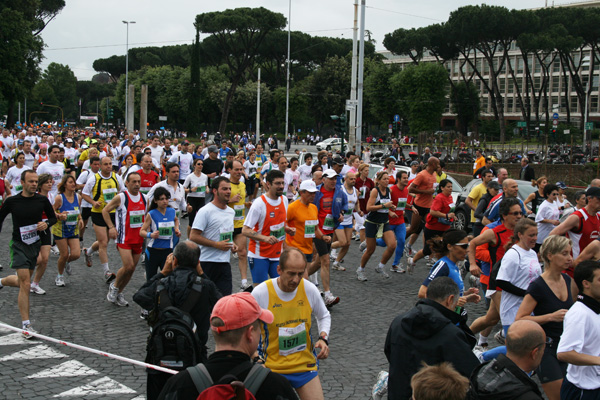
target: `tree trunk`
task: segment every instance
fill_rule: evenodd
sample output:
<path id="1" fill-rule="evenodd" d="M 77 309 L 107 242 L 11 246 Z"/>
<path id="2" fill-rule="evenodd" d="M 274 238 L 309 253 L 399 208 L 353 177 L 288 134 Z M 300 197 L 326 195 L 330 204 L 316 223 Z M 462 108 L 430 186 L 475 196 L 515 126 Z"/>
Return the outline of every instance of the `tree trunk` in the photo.
<path id="1" fill-rule="evenodd" d="M 8 108 L 7 111 L 7 125 L 6 125 L 8 128 L 12 128 L 15 124 L 15 118 L 14 114 L 15 110 L 15 105 L 16 103 L 14 99 L 7 99 Z"/>

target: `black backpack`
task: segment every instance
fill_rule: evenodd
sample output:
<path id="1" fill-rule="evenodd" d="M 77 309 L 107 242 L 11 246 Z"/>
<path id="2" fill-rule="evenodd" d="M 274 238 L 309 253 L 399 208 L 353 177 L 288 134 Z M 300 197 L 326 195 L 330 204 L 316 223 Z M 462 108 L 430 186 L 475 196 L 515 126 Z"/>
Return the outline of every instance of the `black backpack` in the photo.
<path id="1" fill-rule="evenodd" d="M 166 289 L 162 284 L 157 285 L 158 302 L 149 319 L 149 323 L 153 326 L 148 341 L 146 362 L 156 365 L 180 371 L 186 368 L 197 364 L 202 361 L 201 348 L 198 337 L 195 332 L 196 325 L 189 313 L 200 298 L 201 288 L 200 283 L 194 283 L 188 296 L 183 304 L 179 307 L 173 306 Z"/>

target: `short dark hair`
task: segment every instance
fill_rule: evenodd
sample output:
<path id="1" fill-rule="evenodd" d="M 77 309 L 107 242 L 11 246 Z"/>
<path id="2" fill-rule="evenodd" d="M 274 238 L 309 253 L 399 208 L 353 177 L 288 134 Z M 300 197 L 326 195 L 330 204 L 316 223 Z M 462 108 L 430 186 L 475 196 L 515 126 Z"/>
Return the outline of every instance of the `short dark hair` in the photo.
<path id="1" fill-rule="evenodd" d="M 128 174 L 126 178 L 126 180 L 127 184 L 130 180 L 130 177 L 133 175 L 138 175 L 140 178 L 141 180 L 141 175 L 137 172 L 132 172 Z"/>
<path id="2" fill-rule="evenodd" d="M 55 144 L 51 145 L 48 149 L 48 153 L 52 152 L 55 148 L 60 150 L 60 146 L 59 146 Z"/>
<path id="3" fill-rule="evenodd" d="M 404 170 L 401 170 L 397 172 L 396 176 L 396 180 L 401 180 L 403 175 L 408 175 L 408 172 Z"/>
<path id="4" fill-rule="evenodd" d="M 177 260 L 179 266 L 196 268 L 200 255 L 200 251 L 199 247 L 195 244 L 192 249 L 187 245 L 188 240 L 181 241 L 174 247 L 173 255 Z"/>
<path id="5" fill-rule="evenodd" d="M 583 280 L 590 282 L 592 282 L 595 270 L 600 269 L 600 262 L 598 261 L 587 260 L 582 262 L 575 267 L 574 274 L 574 279 L 580 293 L 584 292 L 583 291 Z"/>
<path id="6" fill-rule="evenodd" d="M 26 175 L 29 173 L 36 173 L 35 171 L 31 170 L 26 170 L 21 173 L 21 181 L 25 182 L 26 180 Z"/>
<path id="7" fill-rule="evenodd" d="M 273 169 L 274 170 L 269 171 L 266 176 L 266 180 L 267 182 L 272 184 L 273 183 L 275 179 L 280 178 L 284 179 L 285 175 L 282 171 Z"/>
<path id="8" fill-rule="evenodd" d="M 279 150 L 277 149 L 271 149 L 269 153 L 270 154 L 270 158 L 273 159 L 275 154 L 279 154 Z"/>
<path id="9" fill-rule="evenodd" d="M 557 185 L 555 184 L 549 183 L 544 187 L 543 192 L 545 198 L 546 198 L 554 191 L 558 191 L 559 189 Z"/>
<path id="10" fill-rule="evenodd" d="M 179 168 L 179 165 L 177 163 L 171 162 L 167 164 L 165 168 L 167 173 L 169 173 L 170 172 L 172 168 L 176 167 Z"/>
<path id="11" fill-rule="evenodd" d="M 492 171 L 488 169 L 486 170 L 485 170 L 481 173 L 482 177 L 482 180 L 485 176 L 485 175 L 489 174 L 493 176 L 493 171 Z"/>
<path id="12" fill-rule="evenodd" d="M 447 277 L 437 277 L 428 285 L 427 290 L 427 298 L 434 301 L 439 302 L 445 301 L 450 295 L 459 296 L 459 288 L 457 284 L 451 278 Z"/>
<path id="13" fill-rule="evenodd" d="M 231 183 L 230 182 L 230 181 L 227 177 L 221 176 L 219 176 L 212 181 L 211 186 L 211 190 L 218 190 L 219 187 L 221 182 Z"/>
<path id="14" fill-rule="evenodd" d="M 510 213 L 510 209 L 515 205 L 517 205 L 521 206 L 521 204 L 518 198 L 506 198 L 506 197 L 500 202 L 499 207 L 499 213 L 501 216 L 505 216 L 509 214 Z"/>
<path id="15" fill-rule="evenodd" d="M 304 160 L 308 159 L 308 158 L 312 159 L 313 157 L 311 153 L 307 152 L 306 154 L 305 152 Z"/>

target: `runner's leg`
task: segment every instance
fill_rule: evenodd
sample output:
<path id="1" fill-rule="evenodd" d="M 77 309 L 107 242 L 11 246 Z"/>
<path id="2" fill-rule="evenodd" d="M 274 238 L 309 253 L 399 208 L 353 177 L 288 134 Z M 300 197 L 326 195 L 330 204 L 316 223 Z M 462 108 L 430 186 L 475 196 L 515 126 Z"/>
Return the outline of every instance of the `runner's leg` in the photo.
<path id="1" fill-rule="evenodd" d="M 122 293 L 124 289 L 129 282 L 135 270 L 137 264 L 142 253 L 137 254 L 133 254 L 133 251 L 130 249 L 124 249 L 119 247 L 118 250 L 122 260 L 123 265 L 118 271 L 114 286 L 119 289 L 119 293 Z"/>

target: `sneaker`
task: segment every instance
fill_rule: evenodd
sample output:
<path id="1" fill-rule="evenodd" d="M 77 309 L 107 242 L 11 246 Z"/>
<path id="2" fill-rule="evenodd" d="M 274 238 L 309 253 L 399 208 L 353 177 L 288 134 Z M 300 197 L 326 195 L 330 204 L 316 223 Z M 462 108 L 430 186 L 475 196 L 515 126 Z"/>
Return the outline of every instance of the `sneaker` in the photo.
<path id="1" fill-rule="evenodd" d="M 482 352 L 482 353 L 488 350 L 488 343 L 483 343 L 475 346 L 473 350 L 475 351 L 476 350 Z"/>
<path id="2" fill-rule="evenodd" d="M 52 254 L 57 256 L 60 255 L 60 251 L 59 251 L 57 246 L 55 245 L 51 247 L 51 252 Z"/>
<path id="3" fill-rule="evenodd" d="M 494 335 L 494 339 L 501 345 L 504 345 L 505 343 L 505 338 L 502 330 L 500 330 Z"/>
<path id="4" fill-rule="evenodd" d="M 377 266 L 376 268 L 375 266 L 375 272 L 381 274 L 382 274 L 383 278 L 385 279 L 389 279 L 390 277 L 388 273 L 386 272 L 385 271 L 383 267 L 381 267 Z"/>
<path id="5" fill-rule="evenodd" d="M 330 307 L 338 303 L 339 303 L 340 299 L 339 297 L 333 296 L 331 293 L 327 295 L 324 295 L 324 301 L 326 306 L 329 307 Z"/>
<path id="6" fill-rule="evenodd" d="M 59 287 L 65 287 L 65 284 L 64 277 L 59 275 L 55 278 L 55 285 Z"/>
<path id="7" fill-rule="evenodd" d="M 358 268 L 356 272 L 357 274 L 357 280 L 360 281 L 366 281 L 368 280 L 365 274 L 364 275 L 364 271 L 360 271 Z"/>
<path id="8" fill-rule="evenodd" d="M 405 273 L 407 271 L 401 266 L 403 265 L 392 265 L 392 267 L 390 269 L 391 272 L 401 273 Z"/>
<path id="9" fill-rule="evenodd" d="M 232 253 L 232 255 L 234 259 L 238 259 L 239 257 L 237 253 Z"/>
<path id="10" fill-rule="evenodd" d="M 35 333 L 39 333 L 34 329 L 32 328 L 31 324 L 28 324 L 22 329 L 35 334 Z M 26 339 L 32 339 L 35 337 L 25 332 L 23 332 L 23 337 Z"/>
<path id="11" fill-rule="evenodd" d="M 142 309 L 140 314 L 140 318 L 144 320 L 147 320 L 149 315 L 149 311 L 144 309 Z"/>
<path id="12" fill-rule="evenodd" d="M 356 241 L 360 241 L 360 236 L 361 235 L 357 234 L 354 239 Z"/>
<path id="13" fill-rule="evenodd" d="M 411 246 L 410 247 L 407 243 L 405 246 L 405 252 L 408 257 L 410 257 L 414 256 L 415 253 Z"/>
<path id="14" fill-rule="evenodd" d="M 431 267 L 438 261 L 436 260 L 432 257 L 431 256 L 427 262 L 427 266 L 430 267 Z"/>
<path id="15" fill-rule="evenodd" d="M 359 247 L 359 251 L 364 253 L 366 250 L 367 246 L 366 241 L 364 241 L 360 243 Z"/>
<path id="16" fill-rule="evenodd" d="M 408 257 L 407 260 L 407 270 L 408 274 L 413 274 L 415 266 L 415 264 L 412 257 Z"/>
<path id="17" fill-rule="evenodd" d="M 107 284 L 111 283 L 114 279 L 115 281 L 116 276 L 115 274 L 109 271 L 106 271 L 104 275 L 105 280 Z"/>
<path id="18" fill-rule="evenodd" d="M 334 260 L 332 267 L 332 269 L 341 271 L 345 271 L 347 269 L 341 265 L 342 264 Z"/>
<path id="19" fill-rule="evenodd" d="M 65 271 L 67 275 L 72 275 L 72 267 L 70 263 L 68 261 L 65 266 Z"/>
<path id="20" fill-rule="evenodd" d="M 109 287 L 109 290 L 107 294 L 107 300 L 110 302 L 115 303 L 116 299 L 117 301 L 118 292 L 118 288 L 115 287 L 114 284 L 111 283 Z"/>
<path id="21" fill-rule="evenodd" d="M 124 295 L 121 293 L 120 292 L 117 296 L 116 301 L 113 303 L 115 304 L 122 307 L 126 307 L 128 306 L 128 302 L 124 299 Z"/>
<path id="22" fill-rule="evenodd" d="M 86 248 L 83 248 L 83 252 L 84 254 L 85 260 L 87 267 L 92 267 L 92 256 L 90 255 L 88 255 L 87 250 Z"/>
<path id="23" fill-rule="evenodd" d="M 30 293 L 33 293 L 39 295 L 43 295 L 47 292 L 38 285 L 35 285 L 31 284 L 30 287 Z"/>
<path id="24" fill-rule="evenodd" d="M 485 361 L 483 357 L 483 350 L 482 350 L 477 346 L 475 347 L 474 347 L 472 351 L 475 355 L 479 361 L 480 363 L 484 363 Z"/>
<path id="25" fill-rule="evenodd" d="M 388 381 L 389 373 L 386 371 L 380 371 L 377 377 L 377 380 L 372 389 L 372 399 L 376 400 L 380 400 L 384 398 L 388 391 Z"/>
<path id="26" fill-rule="evenodd" d="M 333 250 L 332 250 L 330 254 L 330 261 L 332 262 L 336 261 L 338 253 L 337 251 Z"/>
<path id="27" fill-rule="evenodd" d="M 244 285 L 243 282 L 240 286 L 240 292 L 244 292 L 249 290 L 248 289 L 252 287 L 252 284 L 250 282 L 246 282 Z"/>
<path id="28" fill-rule="evenodd" d="M 469 282 L 471 287 L 479 288 L 479 278 L 472 275 L 469 278 Z"/>

